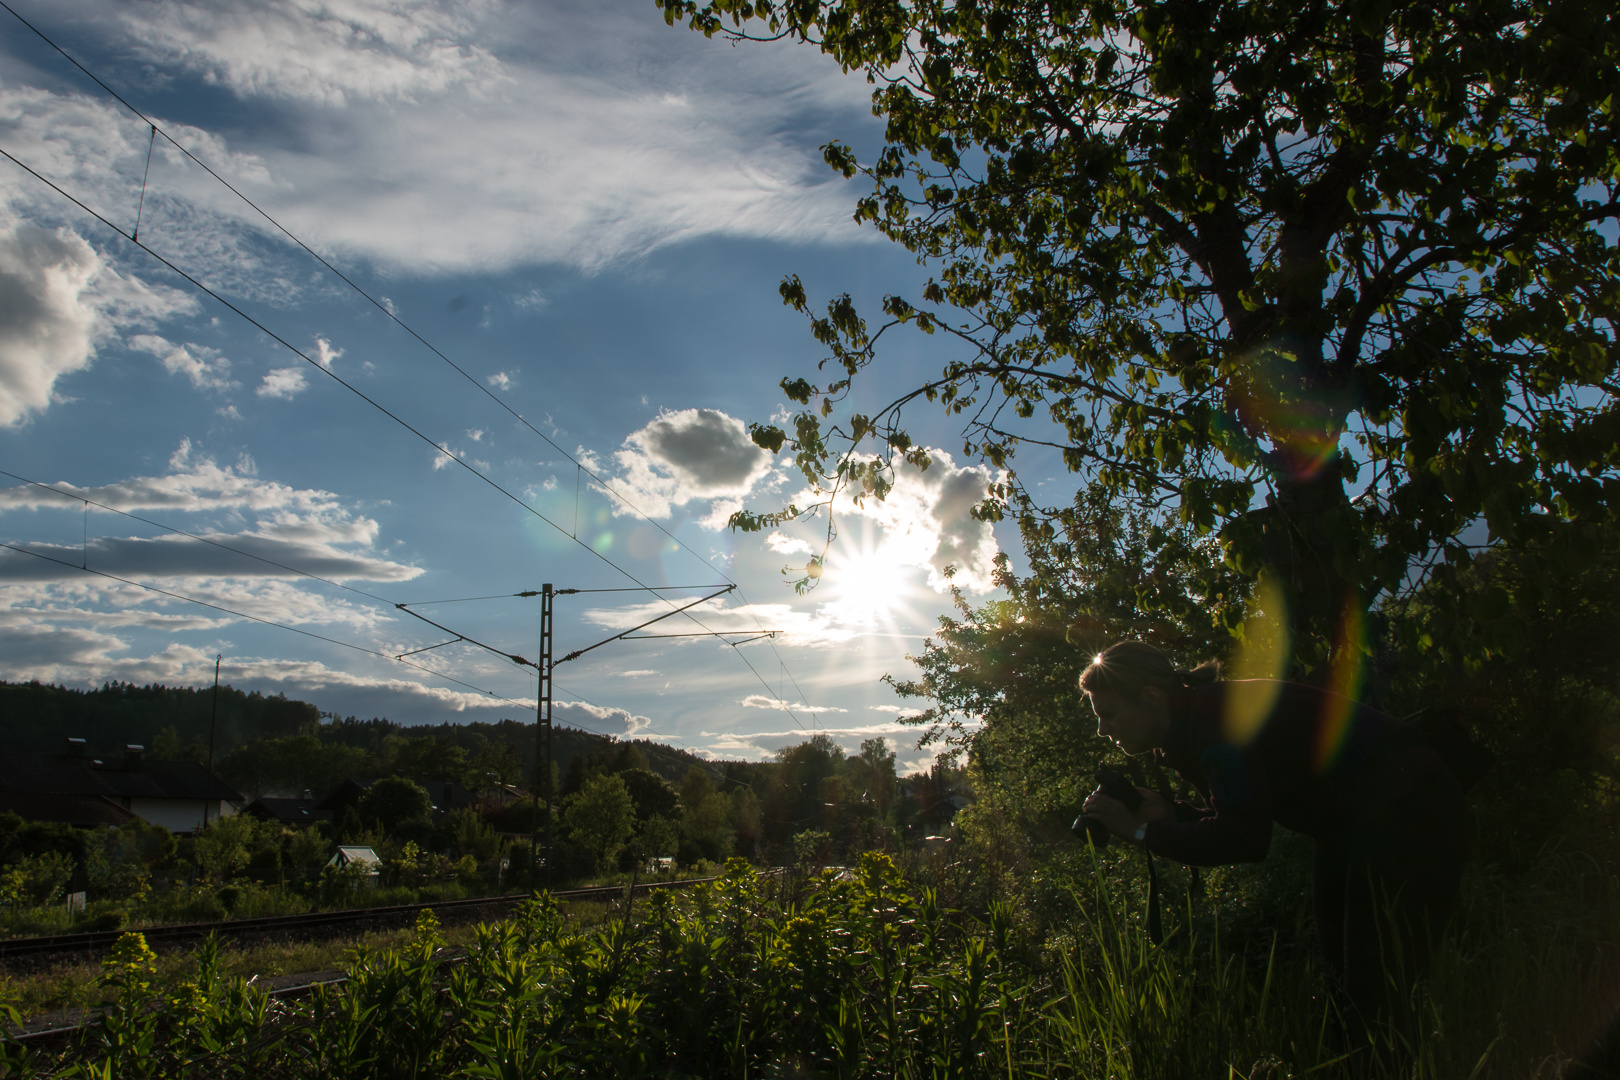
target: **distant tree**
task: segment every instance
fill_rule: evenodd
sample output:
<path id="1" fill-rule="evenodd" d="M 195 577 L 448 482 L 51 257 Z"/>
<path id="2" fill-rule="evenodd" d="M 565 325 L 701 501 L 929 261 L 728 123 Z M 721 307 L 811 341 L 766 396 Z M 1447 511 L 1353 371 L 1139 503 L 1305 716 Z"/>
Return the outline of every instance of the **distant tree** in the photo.
<path id="1" fill-rule="evenodd" d="M 645 859 L 674 856 L 680 842 L 680 828 L 678 823 L 662 816 L 654 815 L 641 822 L 633 842 L 636 854 Z"/>
<path id="2" fill-rule="evenodd" d="M 683 862 L 693 862 L 700 858 L 716 861 L 728 857 L 734 849 L 735 839 L 731 824 L 731 800 L 717 790 L 712 776 L 706 768 L 693 765 L 682 782 L 680 802 L 681 810 L 680 826 L 681 838 L 680 857 Z"/>
<path id="3" fill-rule="evenodd" d="M 297 881 L 316 876 L 332 854 L 334 845 L 325 837 L 317 826 L 308 826 L 290 830 L 284 838 L 284 865 L 288 867 Z"/>
<path id="4" fill-rule="evenodd" d="M 431 800 L 426 790 L 414 781 L 405 777 L 394 776 L 377 780 L 361 797 L 358 809 L 363 820 L 377 823 L 391 833 L 406 825 L 426 823 L 432 810 Z"/>
<path id="5" fill-rule="evenodd" d="M 587 779 L 580 790 L 565 801 L 562 817 L 564 825 L 574 843 L 592 852 L 601 866 L 610 863 L 635 832 L 635 808 L 628 789 L 622 779 L 614 775 L 599 775 Z"/>
<path id="6" fill-rule="evenodd" d="M 119 826 L 93 829 L 84 836 L 82 849 L 88 887 L 95 897 L 119 900 L 142 898 L 148 892 L 154 867 L 173 855 L 176 848 L 175 838 L 164 828 L 142 822 L 132 822 Z"/>
<path id="7" fill-rule="evenodd" d="M 762 805 L 750 787 L 740 786 L 732 789 L 730 793 L 731 810 L 730 823 L 735 839 L 735 846 L 738 853 L 750 857 L 757 854 L 762 837 Z"/>
<path id="8" fill-rule="evenodd" d="M 193 843 L 200 870 L 204 878 L 218 882 L 226 881 L 249 864 L 260 841 L 260 822 L 249 815 L 240 814 L 227 817 L 214 818 L 194 835 Z"/>
<path id="9" fill-rule="evenodd" d="M 635 805 L 637 818 L 643 820 L 655 816 L 671 818 L 677 815 L 680 799 L 679 792 L 664 778 L 644 768 L 633 768 L 616 773 L 625 783 Z"/>

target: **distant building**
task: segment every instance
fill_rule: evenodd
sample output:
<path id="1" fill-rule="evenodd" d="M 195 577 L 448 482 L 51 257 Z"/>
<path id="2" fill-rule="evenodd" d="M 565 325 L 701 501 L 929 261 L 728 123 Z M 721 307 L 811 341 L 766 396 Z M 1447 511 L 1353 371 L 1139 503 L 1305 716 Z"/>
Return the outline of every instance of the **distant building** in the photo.
<path id="1" fill-rule="evenodd" d="M 361 867 L 368 876 L 378 876 L 383 862 L 372 847 L 366 846 L 357 846 L 343 845 L 338 847 L 336 852 L 326 865 L 342 868 Z"/>
<path id="2" fill-rule="evenodd" d="M 333 820 L 333 810 L 321 808 L 307 789 L 302 798 L 261 797 L 248 803 L 240 812 L 265 821 L 272 821 L 291 826 L 304 826 Z"/>
<path id="3" fill-rule="evenodd" d="M 357 809 L 361 800 L 372 785 L 376 783 L 376 778 L 351 778 L 344 781 L 325 798 L 312 804 L 312 808 L 327 813 L 329 817 L 336 817 L 346 809 L 351 810 Z M 427 791 L 433 812 L 439 814 L 464 806 L 477 806 L 478 800 L 474 794 L 455 782 L 447 781 L 430 781 L 419 784 Z"/>
<path id="4" fill-rule="evenodd" d="M 91 757 L 83 739 L 69 739 L 62 754 L 0 751 L 0 807 L 33 821 L 52 821 L 84 826 L 122 824 L 137 818 L 180 833 L 196 831 L 206 816 L 211 819 L 235 815 L 244 798 L 196 763 L 147 760 L 143 746 L 130 744 L 120 760 L 105 761 Z"/>

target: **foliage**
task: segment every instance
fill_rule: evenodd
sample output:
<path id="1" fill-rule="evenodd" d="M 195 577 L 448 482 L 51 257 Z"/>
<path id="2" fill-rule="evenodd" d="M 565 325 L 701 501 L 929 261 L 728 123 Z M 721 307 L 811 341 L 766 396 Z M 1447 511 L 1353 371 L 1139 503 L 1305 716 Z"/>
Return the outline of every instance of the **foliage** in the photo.
<path id="1" fill-rule="evenodd" d="M 1610 948 L 1620 940 L 1620 892 L 1602 860 L 1546 866 L 1548 890 L 1503 893 L 1495 881 L 1450 937 L 1428 991 L 1413 993 L 1415 1043 L 1346 1029 L 1316 971 L 1271 942 L 1246 955 L 1170 910 L 1172 935 L 1156 948 L 1114 897 L 1115 875 L 1095 867 L 1063 883 L 1078 917 L 1047 954 L 1031 948 L 1028 915 L 1010 902 L 955 908 L 936 888 L 904 878 L 885 856 L 871 854 L 850 875 L 813 878 L 780 891 L 735 860 L 716 883 L 682 895 L 658 894 L 641 912 L 586 931 L 566 924 L 548 897 L 531 900 L 512 921 L 479 927 L 464 960 L 446 965 L 437 924 L 425 918 L 403 947 L 356 952 L 345 984 L 321 990 L 312 1000 L 271 1002 L 260 987 L 220 978 L 217 948 L 204 946 L 193 978 L 169 993 L 151 985 L 151 957 L 130 935 L 107 970 L 122 992 L 82 1043 L 36 1069 L 43 1074 L 94 1076 L 322 1077 L 831 1076 L 850 1078 L 1160 1078 L 1169 1076 L 1491 1078 L 1553 1074 L 1575 1050 L 1608 1001 L 1599 990 L 1615 972 Z M 1556 928 L 1515 930 L 1525 911 L 1552 912 Z M 1345 1062 L 1345 1050 L 1360 1045 L 1361 1062 Z"/>
<path id="2" fill-rule="evenodd" d="M 635 808 L 625 782 L 617 775 L 591 777 L 579 792 L 567 798 L 563 812 L 563 823 L 574 842 L 589 850 L 600 865 L 610 864 L 635 831 Z"/>
<path id="3" fill-rule="evenodd" d="M 73 862 L 69 856 L 55 851 L 37 855 L 23 855 L 0 869 L 0 903 L 11 907 L 44 906 L 58 903 L 62 900 L 73 873 Z"/>
<path id="4" fill-rule="evenodd" d="M 637 820 L 645 820 L 653 816 L 670 817 L 677 815 L 680 796 L 676 788 L 661 776 L 644 768 L 630 768 L 615 773 L 625 784 L 634 804 Z"/>
<path id="5" fill-rule="evenodd" d="M 100 897 L 122 900 L 143 898 L 150 889 L 153 867 L 174 854 L 176 842 L 166 829 L 143 822 L 133 822 L 120 826 L 94 829 L 83 840 L 83 859 L 89 891 Z"/>
<path id="6" fill-rule="evenodd" d="M 200 870 L 205 878 L 215 881 L 224 881 L 248 865 L 263 836 L 270 829 L 251 816 L 239 814 L 211 819 L 206 827 L 198 830 L 193 839 L 194 850 Z"/>
<path id="7" fill-rule="evenodd" d="M 395 831 L 408 824 L 426 823 L 432 810 L 432 803 L 426 790 L 414 781 L 402 776 L 383 777 L 370 786 L 361 798 L 358 808 L 363 819 L 376 823 L 386 830 Z"/>
<path id="8" fill-rule="evenodd" d="M 945 617 L 913 660 L 920 668 L 919 679 L 887 679 L 901 697 L 921 699 L 927 706 L 904 720 L 924 727 L 924 742 L 943 740 L 951 749 L 966 750 L 980 780 L 1006 787 L 1024 816 L 1072 808 L 1110 744 L 1095 735 L 1096 722 L 1076 680 L 1092 656 L 1110 643 L 1127 637 L 1150 641 L 1186 667 L 1222 655 L 1231 642 L 1224 626 L 1177 586 L 1191 576 L 1220 577 L 1219 552 L 1184 528 L 1168 527 L 1143 510 L 1111 501 L 1104 489 L 1095 486 L 1080 494 L 1055 523 L 1027 519 L 1025 538 L 1031 572 L 1026 578 L 1013 574 L 1004 556 L 996 562 L 995 581 L 1008 597 L 972 608 L 958 590 L 953 593 L 959 614 Z M 1228 572 L 1222 588 L 1245 597 L 1246 584 Z"/>
<path id="9" fill-rule="evenodd" d="M 1004 466 L 1023 442 L 1056 448 L 1068 468 L 1116 493 L 1155 498 L 1199 530 L 1217 530 L 1226 559 L 1249 578 L 1274 568 L 1307 656 L 1323 654 L 1343 612 L 1410 588 L 1416 568 L 1470 557 L 1464 530 L 1483 520 L 1493 540 L 1524 544 L 1609 515 L 1620 484 L 1614 315 L 1620 251 L 1610 239 L 1620 214 L 1619 28 L 1607 3 L 1506 0 L 1454 5 L 1221 0 L 1023 3 L 1019 0 L 658 0 L 668 22 L 733 39 L 755 35 L 806 41 L 874 84 L 873 111 L 885 120 L 885 146 L 864 160 L 842 142 L 824 147 L 829 166 L 872 183 L 855 214 L 936 271 L 917 297 L 885 297 L 886 324 L 873 332 L 846 294 L 811 319 L 814 336 L 831 350 L 828 380 L 783 379 L 783 392 L 806 407 L 787 430 L 755 424 L 754 441 L 774 451 L 788 445 L 811 483 L 882 496 L 895 457 L 923 468 L 928 454 L 903 429 L 901 409 L 924 398 L 966 424 L 965 451 Z M 944 369 L 887 405 L 823 426 L 897 324 L 947 338 Z M 800 511 L 736 515 L 734 525 L 758 529 Z M 786 303 L 810 313 L 804 286 L 793 276 L 781 285 Z M 1017 480 L 993 490 L 981 513 L 994 518 Z M 1186 582 L 1219 605 L 1208 579 Z"/>

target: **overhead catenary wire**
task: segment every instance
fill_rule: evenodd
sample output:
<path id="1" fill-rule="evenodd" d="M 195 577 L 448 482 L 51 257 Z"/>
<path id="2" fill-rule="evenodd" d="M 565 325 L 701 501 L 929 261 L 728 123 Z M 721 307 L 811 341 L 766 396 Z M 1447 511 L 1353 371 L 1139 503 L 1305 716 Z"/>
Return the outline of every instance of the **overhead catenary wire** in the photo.
<path id="1" fill-rule="evenodd" d="M 0 542 L 0 547 L 82 572 L 178 600 L 209 608 L 242 619 L 294 633 L 415 668 L 437 678 L 469 689 L 494 699 L 526 709 L 532 707 L 532 703 L 506 696 L 420 664 L 354 643 L 227 607 L 223 605 L 107 572 L 80 566 L 18 545 Z M 609 733 L 594 729 L 576 721 L 574 725 L 593 734 L 609 736 Z M 605 708 L 568 691 L 562 691 L 595 708 Z M 654 731 L 659 737 L 682 741 L 673 736 Z"/>
<path id="2" fill-rule="evenodd" d="M 239 611 L 220 604 L 138 581 L 108 572 L 80 566 L 25 547 L 0 541 L 0 547 L 88 574 L 115 581 L 161 595 L 198 605 L 256 623 L 277 628 L 356 651 L 411 666 L 439 678 L 513 704 L 527 706 L 527 704 L 422 665 L 357 644 L 274 620 Z"/>
<path id="3" fill-rule="evenodd" d="M 725 580 L 738 587 L 740 597 L 761 632 L 765 629 L 759 622 L 757 613 L 752 611 L 752 605 L 741 591 L 740 584 L 664 526 L 563 447 L 543 431 L 536 427 L 471 374 L 405 322 L 392 310 L 392 306 L 372 295 L 288 229 L 241 191 L 165 131 L 151 118 L 114 90 L 104 81 L 3 0 L 0 5 L 9 13 L 116 101 L 149 126 L 149 151 L 147 157 L 147 168 L 149 173 L 151 149 L 157 135 L 161 134 L 167 142 L 252 209 L 279 232 L 322 265 L 327 270 L 380 311 L 389 319 L 459 374 L 468 382 L 516 420 L 576 466 L 576 494 L 574 518 L 574 528 L 565 532 L 560 525 L 502 489 L 478 470 L 453 454 L 446 455 L 503 492 L 557 530 L 569 536 L 630 579 L 641 584 L 635 576 L 615 564 L 587 543 L 577 541 L 579 482 L 580 474 L 587 475 L 605 492 L 611 495 L 695 558 L 714 569 Z M 266 329 L 256 321 L 146 246 L 138 242 L 139 210 L 135 230 L 126 235 L 114 224 L 24 164 L 12 155 L 1 150 L 8 158 L 117 232 L 156 258 L 196 287 L 201 289 L 311 364 L 335 379 L 347 388 L 443 452 L 443 448 L 372 400 L 319 363 Z M 784 673 L 791 680 L 803 701 L 805 696 L 772 641 L 771 647 Z M 749 668 L 767 690 L 771 689 L 752 664 L 748 663 Z M 143 209 L 146 183 L 143 176 L 141 203 Z M 803 729 L 803 725 L 792 711 L 788 710 L 795 722 Z"/>
<path id="4" fill-rule="evenodd" d="M 1 146 L 0 154 L 107 227 L 114 231 L 177 275 L 323 374 L 334 381 L 526 511 L 564 535 L 569 535 L 560 525 L 461 457 L 446 453 L 436 441 L 284 338 L 260 321 L 144 243 L 131 238 L 103 215 L 19 159 Z M 651 589 L 631 572 L 619 566 L 588 543 L 571 537 L 580 546 L 604 563 L 642 588 Z M 744 663 L 767 691 L 775 693 L 751 662 L 738 651 Z M 789 711 L 796 724 L 804 730 L 804 725 Z M 688 614 L 700 626 L 705 625 Z"/>

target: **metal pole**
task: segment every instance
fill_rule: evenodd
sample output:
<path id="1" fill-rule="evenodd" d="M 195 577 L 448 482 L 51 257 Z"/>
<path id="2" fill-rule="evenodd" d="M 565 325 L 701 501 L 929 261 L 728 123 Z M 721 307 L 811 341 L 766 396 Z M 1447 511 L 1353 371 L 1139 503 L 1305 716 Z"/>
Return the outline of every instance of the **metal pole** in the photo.
<path id="1" fill-rule="evenodd" d="M 545 786 L 546 798 L 546 883 L 549 890 L 552 884 L 552 869 L 554 849 L 553 828 L 553 809 L 555 802 L 553 740 L 554 731 L 553 716 L 553 588 L 549 583 L 543 586 L 542 606 L 543 638 L 540 661 L 544 676 Z"/>
<path id="2" fill-rule="evenodd" d="M 210 727 L 209 749 L 205 777 L 205 795 L 203 805 L 202 827 L 206 828 L 208 821 L 208 806 L 211 794 L 212 767 L 215 750 L 215 739 L 219 684 L 219 673 L 222 654 L 217 654 L 216 659 Z"/>
<path id="3" fill-rule="evenodd" d="M 538 852 L 539 798 L 543 786 L 545 797 L 545 881 L 548 891 L 552 885 L 553 839 L 552 807 L 554 802 L 553 779 L 552 696 L 553 614 L 554 587 L 547 582 L 541 589 L 541 619 L 538 669 L 539 673 L 535 757 L 535 773 L 533 785 L 533 813 L 531 823 L 531 882 L 538 867 Z M 541 751 L 542 739 L 544 746 L 543 757 Z"/>

